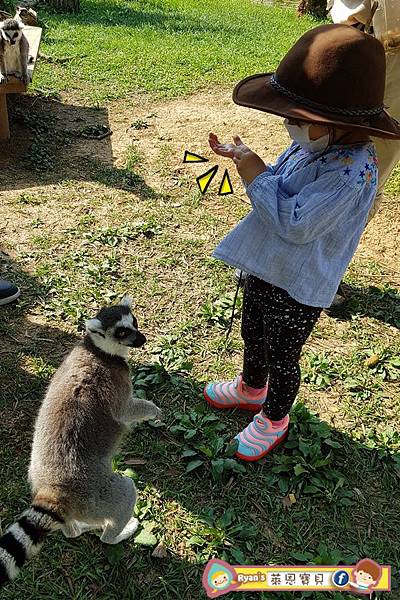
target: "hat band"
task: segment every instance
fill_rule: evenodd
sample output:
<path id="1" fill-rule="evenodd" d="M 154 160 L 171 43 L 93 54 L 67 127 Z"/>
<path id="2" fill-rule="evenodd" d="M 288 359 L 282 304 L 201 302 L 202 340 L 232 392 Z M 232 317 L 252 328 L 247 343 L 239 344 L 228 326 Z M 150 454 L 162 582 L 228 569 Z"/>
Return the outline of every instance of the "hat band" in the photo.
<path id="1" fill-rule="evenodd" d="M 368 109 L 344 109 L 337 107 L 328 106 L 308 99 L 294 93 L 279 83 L 274 75 L 271 76 L 270 82 L 273 87 L 279 92 L 297 103 L 308 107 L 314 109 L 319 112 L 325 113 L 326 112 L 330 112 L 352 117 L 353 116 L 365 117 L 378 115 L 385 109 L 384 105 L 376 108 Z"/>

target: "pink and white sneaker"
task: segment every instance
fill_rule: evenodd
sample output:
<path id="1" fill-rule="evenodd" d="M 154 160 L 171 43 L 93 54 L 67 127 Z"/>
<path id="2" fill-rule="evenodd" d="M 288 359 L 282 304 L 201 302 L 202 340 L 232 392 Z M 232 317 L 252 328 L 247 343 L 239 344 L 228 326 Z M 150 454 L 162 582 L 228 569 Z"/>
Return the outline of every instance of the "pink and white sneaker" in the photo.
<path id="1" fill-rule="evenodd" d="M 248 393 L 244 388 L 244 384 L 242 379 L 242 375 L 240 375 L 232 381 L 217 383 L 209 383 L 204 389 L 204 396 L 206 400 L 212 407 L 220 409 L 232 409 L 236 408 L 255 412 L 259 411 L 265 401 L 267 394 L 267 385 L 257 393 Z"/>
<path id="2" fill-rule="evenodd" d="M 234 438 L 238 443 L 235 455 L 241 459 L 250 462 L 259 460 L 268 454 L 274 447 L 283 442 L 287 435 L 289 423 L 289 415 L 285 416 L 280 423 L 279 426 L 275 426 L 272 421 L 265 416 L 262 411 L 253 417 L 253 421 L 241 432 Z"/>

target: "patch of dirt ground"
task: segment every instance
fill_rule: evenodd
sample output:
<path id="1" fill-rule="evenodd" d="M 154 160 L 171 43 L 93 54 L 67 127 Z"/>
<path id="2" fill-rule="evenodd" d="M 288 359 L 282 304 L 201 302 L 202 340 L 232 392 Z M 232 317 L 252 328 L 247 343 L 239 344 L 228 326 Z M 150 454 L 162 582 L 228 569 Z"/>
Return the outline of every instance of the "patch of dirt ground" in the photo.
<path id="1" fill-rule="evenodd" d="M 112 104 L 107 108 L 96 109 L 76 105 L 66 96 L 62 103 L 52 102 L 43 103 L 42 109 L 47 118 L 60 130 L 69 134 L 71 140 L 66 148 L 60 148 L 61 158 L 56 168 L 50 167 L 46 173 L 40 176 L 40 186 L 36 175 L 18 166 L 30 143 L 29 130 L 19 123 L 14 123 L 12 143 L 3 145 L 4 150 L 0 158 L 0 170 L 3 174 L 0 188 L 7 192 L 7 196 L 21 193 L 29 188 L 32 192 L 57 193 L 66 180 L 93 180 L 92 169 L 87 168 L 95 161 L 104 167 L 124 168 L 129 147 L 134 146 L 145 166 L 145 182 L 151 188 L 167 190 L 175 188 L 180 177 L 196 177 L 214 164 L 220 164 L 220 171 L 213 184 L 220 181 L 224 169 L 228 166 L 235 193 L 247 202 L 239 179 L 230 161 L 220 159 L 211 153 L 207 143 L 207 138 L 210 131 L 216 132 L 222 141 L 228 141 L 236 133 L 267 161 L 273 161 L 290 141 L 279 118 L 257 111 L 240 107 L 233 103 L 230 90 L 202 91 L 190 97 L 166 101 L 152 101 L 146 97 L 137 97 L 131 100 Z M 391 284 L 400 285 L 399 243 L 400 223 L 400 198 L 385 198 L 378 214 L 366 230 L 357 253 L 362 260 L 378 262 L 388 274 Z M 99 126 L 111 129 L 112 135 L 101 140 L 87 139 L 79 135 L 89 126 Z M 185 149 L 209 158 L 210 164 L 182 164 Z M 29 110 L 29 104 L 36 101 L 28 97 L 24 100 L 25 110 Z M 169 182 L 165 172 L 172 173 Z M 73 197 L 80 190 L 71 190 Z"/>

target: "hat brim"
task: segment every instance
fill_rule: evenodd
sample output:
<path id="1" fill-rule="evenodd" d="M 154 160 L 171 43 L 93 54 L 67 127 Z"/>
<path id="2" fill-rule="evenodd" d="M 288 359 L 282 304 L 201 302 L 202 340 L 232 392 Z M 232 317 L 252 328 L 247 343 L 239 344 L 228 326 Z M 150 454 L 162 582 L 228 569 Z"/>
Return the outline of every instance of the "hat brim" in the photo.
<path id="1" fill-rule="evenodd" d="M 356 131 L 362 131 L 373 136 L 391 139 L 400 139 L 400 124 L 385 111 L 375 116 L 362 119 L 342 116 L 328 111 L 322 113 L 294 101 L 277 91 L 270 83 L 273 73 L 262 73 L 245 78 L 236 85 L 233 92 L 233 99 L 236 104 L 287 118 L 291 118 L 326 126 L 332 125 L 341 128 Z"/>

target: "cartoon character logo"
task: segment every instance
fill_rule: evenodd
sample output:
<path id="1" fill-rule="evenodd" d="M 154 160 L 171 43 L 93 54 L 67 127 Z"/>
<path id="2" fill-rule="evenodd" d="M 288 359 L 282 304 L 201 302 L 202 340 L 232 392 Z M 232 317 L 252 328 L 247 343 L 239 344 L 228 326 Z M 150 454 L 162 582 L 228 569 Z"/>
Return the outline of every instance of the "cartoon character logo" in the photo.
<path id="1" fill-rule="evenodd" d="M 211 586 L 218 590 L 222 590 L 227 588 L 230 584 L 232 580 L 232 579 L 229 572 L 220 570 L 222 571 L 218 571 L 211 576 L 210 580 Z"/>
<path id="2" fill-rule="evenodd" d="M 238 583 L 235 578 L 236 574 L 233 568 L 227 563 L 217 559 L 209 561 L 203 576 L 203 585 L 206 590 L 208 597 L 215 598 L 228 592 L 233 590 L 237 587 Z"/>
<path id="3" fill-rule="evenodd" d="M 350 582 L 350 586 L 352 587 L 354 592 L 362 594 L 370 594 L 378 584 L 382 574 L 382 567 L 371 559 L 363 559 L 357 563 L 352 572 L 353 581 Z"/>

